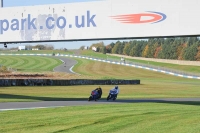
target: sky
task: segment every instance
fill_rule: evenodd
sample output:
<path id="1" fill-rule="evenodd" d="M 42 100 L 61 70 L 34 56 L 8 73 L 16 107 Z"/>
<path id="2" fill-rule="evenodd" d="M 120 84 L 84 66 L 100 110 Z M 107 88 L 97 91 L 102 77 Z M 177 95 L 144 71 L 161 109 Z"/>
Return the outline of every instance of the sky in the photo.
<path id="1" fill-rule="evenodd" d="M 79 2 L 96 1 L 94 0 L 3 0 L 3 5 L 4 7 L 8 7 L 25 6 L 39 5 L 52 4 L 57 4 L 66 3 Z M 82 41 L 66 42 L 52 42 L 36 43 L 31 43 L 31 45 L 42 44 L 49 44 L 54 45 L 54 48 L 57 49 L 63 48 L 72 49 L 77 49 L 81 47 L 82 46 L 89 46 L 94 43 L 100 42 L 103 40 L 98 40 L 96 41 Z M 20 44 L 7 44 L 8 48 L 21 46 L 22 45 L 27 45 L 27 43 L 22 43 Z M 107 40 L 102 42 L 106 45 L 112 42 L 116 42 L 118 40 Z M 4 46 L 2 45 L 0 45 L 0 48 L 4 48 Z"/>

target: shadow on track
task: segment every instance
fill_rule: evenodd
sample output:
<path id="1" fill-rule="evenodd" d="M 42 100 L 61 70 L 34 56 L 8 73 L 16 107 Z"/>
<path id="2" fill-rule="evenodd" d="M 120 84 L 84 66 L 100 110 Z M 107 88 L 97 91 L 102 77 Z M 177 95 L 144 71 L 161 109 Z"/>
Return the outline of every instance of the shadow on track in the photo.
<path id="1" fill-rule="evenodd" d="M 200 104 L 200 98 L 165 98 L 143 99 L 117 99 L 116 101 L 112 101 L 112 100 L 107 101 L 106 98 L 102 98 L 96 102 L 102 103 L 100 102 L 117 103 L 158 103 L 175 104 L 190 105 L 194 105 L 199 106 Z M 86 101 L 89 99 L 87 98 L 64 98 L 50 97 L 46 97 L 28 96 L 23 95 L 5 94 L 0 94 L 0 98 L 9 99 L 19 99 L 30 100 L 47 101 Z M 91 102 L 93 102 L 92 100 Z"/>
<path id="2" fill-rule="evenodd" d="M 79 101 L 86 100 L 89 98 L 64 98 L 50 97 L 33 96 L 18 95 L 10 94 L 0 94 L 0 98 L 11 99 L 17 99 L 32 100 L 47 101 Z"/>

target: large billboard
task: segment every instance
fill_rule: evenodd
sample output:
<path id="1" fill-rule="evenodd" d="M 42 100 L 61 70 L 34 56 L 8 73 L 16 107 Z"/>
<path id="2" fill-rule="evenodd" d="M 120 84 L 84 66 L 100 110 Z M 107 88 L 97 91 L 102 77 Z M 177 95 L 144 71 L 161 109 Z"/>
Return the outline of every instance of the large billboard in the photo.
<path id="1" fill-rule="evenodd" d="M 20 7 L 0 8 L 0 42 L 19 42 L 42 41 L 73 40 L 102 39 L 130 38 L 151 37 L 173 36 L 196 35 L 200 35 L 200 0 L 147 0 L 101 0 L 97 1 L 89 2 L 72 3 L 51 5 L 31 6 Z"/>

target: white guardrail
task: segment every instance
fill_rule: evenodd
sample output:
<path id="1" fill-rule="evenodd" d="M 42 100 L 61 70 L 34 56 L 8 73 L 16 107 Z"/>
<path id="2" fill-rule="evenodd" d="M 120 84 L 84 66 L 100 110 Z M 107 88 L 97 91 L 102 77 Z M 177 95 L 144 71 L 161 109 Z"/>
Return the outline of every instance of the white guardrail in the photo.
<path id="1" fill-rule="evenodd" d="M 97 61 L 108 63 L 121 65 L 135 67 L 135 68 L 139 68 L 153 71 L 157 72 L 161 72 L 162 73 L 171 75 L 185 78 L 196 79 L 200 79 L 200 76 L 189 75 L 176 73 L 175 72 L 171 72 L 166 70 L 163 70 L 154 68 L 146 67 L 148 66 L 137 65 L 129 63 L 124 63 L 116 61 L 112 61 L 103 59 L 94 58 L 85 56 L 71 55 L 66 55 L 60 54 L 62 55 L 54 55 L 56 56 L 69 57 L 80 58 L 92 60 Z M 14 56 L 18 55 L 33 56 L 54 56 L 51 54 L 0 54 L 1 55 L 16 55 Z"/>

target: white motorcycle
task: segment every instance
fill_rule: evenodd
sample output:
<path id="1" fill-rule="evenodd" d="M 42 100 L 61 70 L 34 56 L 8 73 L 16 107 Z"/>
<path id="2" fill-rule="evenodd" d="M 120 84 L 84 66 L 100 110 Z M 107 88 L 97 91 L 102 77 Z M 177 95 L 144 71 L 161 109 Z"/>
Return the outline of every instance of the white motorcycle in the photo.
<path id="1" fill-rule="evenodd" d="M 110 90 L 109 95 L 107 97 L 107 101 L 111 99 L 114 101 L 115 99 L 116 101 L 117 95 L 117 91 L 115 90 Z"/>

